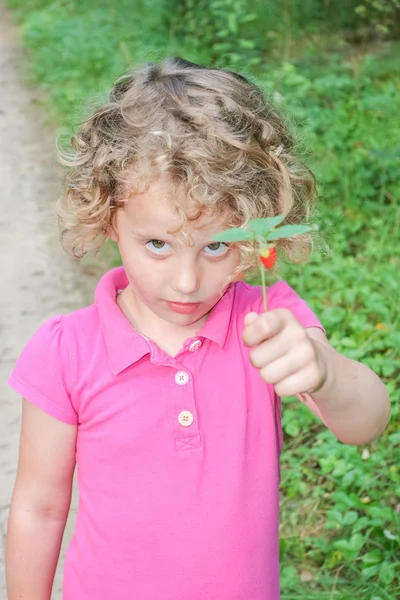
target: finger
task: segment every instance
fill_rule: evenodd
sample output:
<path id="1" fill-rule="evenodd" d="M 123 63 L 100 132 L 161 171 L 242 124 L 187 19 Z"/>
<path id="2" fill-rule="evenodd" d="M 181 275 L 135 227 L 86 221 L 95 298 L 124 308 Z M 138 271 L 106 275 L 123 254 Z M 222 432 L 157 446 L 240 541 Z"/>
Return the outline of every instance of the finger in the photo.
<path id="1" fill-rule="evenodd" d="M 312 367 L 308 366 L 290 375 L 281 381 L 274 384 L 275 392 L 280 396 L 292 396 L 303 393 L 308 393 L 306 392 L 320 384 L 321 375 L 316 370 L 314 364 Z"/>
<path id="2" fill-rule="evenodd" d="M 244 323 L 245 327 L 246 327 L 255 322 L 259 315 L 257 314 L 259 313 L 251 312 L 247 314 L 246 314 L 244 319 Z"/>
<path id="3" fill-rule="evenodd" d="M 257 368 L 261 368 L 277 360 L 289 352 L 292 346 L 292 343 L 288 348 L 288 339 L 281 333 L 272 338 L 265 340 L 258 345 L 253 347 L 249 355 L 250 361 L 253 366 Z"/>
<path id="4" fill-rule="evenodd" d="M 261 342 L 278 334 L 286 325 L 288 318 L 285 312 L 289 313 L 290 312 L 283 309 L 279 309 L 258 315 L 254 321 L 245 327 L 243 334 L 243 340 L 246 345 L 250 347 L 260 344 Z"/>
<path id="5" fill-rule="evenodd" d="M 263 380 L 267 383 L 275 385 L 285 381 L 293 376 L 304 368 L 304 362 L 303 357 L 296 352 L 285 354 L 285 355 L 272 362 L 267 364 L 260 369 L 260 374 Z"/>

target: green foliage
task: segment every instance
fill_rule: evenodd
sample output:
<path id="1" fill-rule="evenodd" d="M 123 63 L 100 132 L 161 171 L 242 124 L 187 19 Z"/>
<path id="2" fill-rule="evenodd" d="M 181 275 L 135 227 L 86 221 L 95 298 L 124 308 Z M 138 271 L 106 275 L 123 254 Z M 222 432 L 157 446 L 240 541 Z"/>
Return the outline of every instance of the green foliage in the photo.
<path id="1" fill-rule="evenodd" d="M 351 358 L 365 362 L 383 378 L 392 398 L 392 419 L 383 437 L 361 448 L 342 445 L 306 408 L 293 399 L 284 399 L 282 416 L 285 444 L 282 459 L 282 516 L 281 539 L 283 600 L 396 600 L 400 595 L 400 457 L 399 326 L 400 218 L 399 195 L 400 167 L 400 82 L 398 77 L 399 47 L 395 45 L 370 46 L 369 55 L 344 47 L 340 53 L 322 53 L 320 44 L 311 52 L 308 42 L 322 26 L 343 27 L 348 37 L 360 38 L 359 27 L 373 30 L 379 22 L 394 36 L 398 3 L 388 0 L 335 2 L 331 0 L 277 1 L 267 3 L 255 0 L 250 11 L 248 0 L 203 2 L 154 0 L 108 2 L 24 0 L 8 0 L 21 23 L 24 42 L 31 54 L 33 78 L 48 92 L 50 116 L 70 126 L 76 121 L 81 101 L 102 93 L 131 63 L 175 52 L 193 60 L 233 65 L 256 75 L 258 83 L 270 93 L 275 103 L 299 124 L 300 138 L 305 140 L 313 160 L 313 169 L 319 182 L 320 204 L 314 219 L 329 247 L 328 253 L 322 242 L 306 265 L 280 264 L 280 274 L 315 308 L 333 345 Z M 298 44 L 285 52 L 283 46 L 297 36 Z M 286 60 L 278 64 L 269 57 L 286 56 Z M 307 34 L 307 40 L 299 40 L 300 32 Z M 297 49 L 306 47 L 307 56 Z"/>
<path id="2" fill-rule="evenodd" d="M 399 22 L 400 16 L 400 0 L 365 0 L 356 7 L 355 12 L 360 16 L 360 21 L 368 31 L 374 31 L 378 34 L 386 36 L 392 32 L 398 33 L 400 26 Z"/>
<path id="3" fill-rule="evenodd" d="M 271 232 L 267 237 L 267 241 L 272 241 L 295 236 L 306 233 L 311 231 L 311 227 L 307 226 L 295 225 L 297 226 L 291 225 L 285 225 Z"/>
<path id="4" fill-rule="evenodd" d="M 223 55 L 225 65 L 236 65 L 242 61 L 245 54 L 247 65 L 260 64 L 260 37 L 254 25 L 258 15 L 251 10 L 248 0 L 167 0 L 168 9 L 167 13 L 172 33 L 185 43 L 190 44 L 192 51 L 201 56 L 206 49 L 208 62 L 218 62 Z"/>
<path id="5" fill-rule="evenodd" d="M 385 381 L 392 397 L 392 421 L 384 437 L 363 448 L 350 448 L 335 440 L 297 400 L 285 399 L 283 421 L 286 443 L 282 459 L 282 553 L 284 598 L 321 598 L 328 587 L 327 598 L 397 598 L 399 594 L 400 519 L 399 515 L 400 473 L 399 391 L 396 384 L 400 376 L 400 366 L 397 355 L 400 342 L 399 323 L 400 214 L 399 195 L 400 84 L 395 74 L 399 54 L 396 46 L 392 52 L 359 57 L 332 56 L 323 66 L 282 64 L 278 100 L 301 122 L 315 161 L 314 170 L 320 183 L 319 226 L 330 246 L 329 254 L 316 253 L 305 266 L 282 264 L 281 275 L 313 305 L 335 347 L 351 358 L 365 362 Z"/>
<path id="6" fill-rule="evenodd" d="M 267 218 L 262 218 L 254 219 L 248 222 L 247 227 L 254 232 L 259 235 L 263 235 L 267 234 L 271 230 L 281 224 L 284 220 L 284 215 L 278 215 L 278 216 Z"/>
<path id="7" fill-rule="evenodd" d="M 260 218 L 252 220 L 247 223 L 246 228 L 232 228 L 221 232 L 213 236 L 212 240 L 218 242 L 236 242 L 252 240 L 257 244 L 263 246 L 265 242 L 296 236 L 311 231 L 312 226 L 290 225 L 285 225 L 277 229 L 273 229 L 276 225 L 284 220 L 284 216 L 280 215 L 272 218 Z"/>
<path id="8" fill-rule="evenodd" d="M 249 241 L 254 240 L 254 235 L 253 233 L 242 228 L 233 228 L 221 232 L 213 236 L 212 240 L 216 242 L 234 242 Z"/>
<path id="9" fill-rule="evenodd" d="M 168 35 L 160 20 L 159 12 L 163 10 L 163 0 L 153 0 L 151 7 L 145 0 L 120 0 L 116 3 L 106 1 L 80 0 L 32 0 L 22 3 L 17 0 L 8 0 L 9 5 L 16 7 L 16 17 L 21 23 L 21 29 L 24 42 L 34 58 L 32 66 L 32 80 L 46 90 L 50 103 L 45 107 L 49 110 L 51 119 L 62 123 L 64 130 L 69 132 L 74 124 L 81 120 L 84 102 L 100 102 L 112 82 L 136 62 L 149 59 L 155 60 L 168 52 Z M 146 22 L 146 28 L 141 27 L 144 18 Z"/>
<path id="10" fill-rule="evenodd" d="M 289 0 L 275 0 L 267 2 L 263 0 L 166 0 L 166 19 L 173 37 L 190 50 L 191 54 L 201 59 L 206 56 L 209 63 L 221 63 L 225 66 L 235 66 L 245 64 L 247 68 L 257 67 L 272 51 L 281 58 L 287 59 L 292 52 L 293 41 L 305 40 L 308 34 L 314 38 L 323 34 L 335 34 L 340 29 L 347 40 L 361 42 L 367 42 L 372 39 L 386 37 L 398 37 L 400 30 L 400 0 L 303 0 L 302 2 Z"/>

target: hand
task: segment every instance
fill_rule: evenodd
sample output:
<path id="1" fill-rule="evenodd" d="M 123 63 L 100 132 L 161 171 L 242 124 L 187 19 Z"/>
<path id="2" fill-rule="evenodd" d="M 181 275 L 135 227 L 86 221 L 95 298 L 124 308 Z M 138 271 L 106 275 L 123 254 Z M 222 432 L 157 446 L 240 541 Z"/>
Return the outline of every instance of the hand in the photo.
<path id="1" fill-rule="evenodd" d="M 243 336 L 244 343 L 248 346 L 253 348 L 250 353 L 250 360 L 253 366 L 259 369 L 262 379 L 269 384 L 273 384 L 276 394 L 280 396 L 290 396 L 305 393 L 311 394 L 319 390 L 327 380 L 327 367 L 319 343 L 311 339 L 305 330 L 288 309 L 276 309 L 262 314 L 250 313 L 246 315 Z"/>

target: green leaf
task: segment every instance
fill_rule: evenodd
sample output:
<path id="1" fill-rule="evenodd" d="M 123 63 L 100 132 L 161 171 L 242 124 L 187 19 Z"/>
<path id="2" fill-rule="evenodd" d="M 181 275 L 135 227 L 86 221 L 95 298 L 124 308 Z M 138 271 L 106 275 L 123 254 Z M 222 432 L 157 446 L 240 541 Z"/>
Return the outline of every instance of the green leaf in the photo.
<path id="1" fill-rule="evenodd" d="M 362 556 L 362 560 L 363 564 L 369 565 L 378 564 L 382 563 L 384 559 L 382 552 L 376 549 L 369 552 L 368 552 Z"/>
<path id="2" fill-rule="evenodd" d="M 354 533 L 350 539 L 344 539 L 336 540 L 333 544 L 334 548 L 342 552 L 344 557 L 347 559 L 353 559 L 357 558 L 364 543 L 364 539 L 363 535 L 359 533 Z"/>
<path id="3" fill-rule="evenodd" d="M 351 525 L 355 523 L 358 518 L 358 513 L 355 511 L 350 510 L 345 513 L 343 521 L 343 525 Z"/>
<path id="4" fill-rule="evenodd" d="M 342 523 L 342 514 L 340 511 L 332 509 L 327 511 L 327 516 L 329 519 L 330 520 L 335 522 L 336 523 L 341 525 Z"/>
<path id="5" fill-rule="evenodd" d="M 298 436 L 301 430 L 300 428 L 300 424 L 298 422 L 294 421 L 287 424 L 284 429 L 286 434 L 293 437 Z"/>
<path id="6" fill-rule="evenodd" d="M 388 586 L 394 579 L 396 575 L 395 568 L 393 564 L 390 564 L 386 563 L 382 565 L 381 564 L 381 569 L 379 572 L 379 580 L 386 586 Z"/>
<path id="7" fill-rule="evenodd" d="M 246 23 L 254 21 L 257 19 L 257 14 L 253 13 L 249 14 L 248 14 L 243 17 L 242 17 L 241 21 L 242 23 Z"/>
<path id="8" fill-rule="evenodd" d="M 301 234 L 306 233 L 312 230 L 312 226 L 308 226 L 286 225 L 288 226 L 283 226 L 271 232 L 267 237 L 267 241 L 274 240 L 283 238 L 296 236 Z"/>
<path id="9" fill-rule="evenodd" d="M 212 237 L 212 241 L 217 242 L 237 242 L 241 241 L 254 240 L 254 234 L 244 229 L 240 228 L 233 228 L 221 232 Z"/>
<path id="10" fill-rule="evenodd" d="M 398 539 L 397 536 L 396 536 L 389 531 L 390 530 L 384 529 L 383 533 L 386 538 L 387 539 L 393 541 Z"/>
<path id="11" fill-rule="evenodd" d="M 373 565 L 363 568 L 362 571 L 362 575 L 367 579 L 372 577 L 378 574 L 382 568 L 381 564 L 375 564 L 377 565 Z"/>
<path id="12" fill-rule="evenodd" d="M 285 216 L 283 215 L 277 215 L 279 216 L 268 218 L 260 218 L 252 220 L 247 223 L 246 227 L 257 234 L 263 236 L 267 234 L 284 220 Z"/>
<path id="13" fill-rule="evenodd" d="M 244 39 L 238 39 L 237 42 L 239 46 L 240 47 L 244 49 L 254 49 L 256 44 L 254 40 Z"/>

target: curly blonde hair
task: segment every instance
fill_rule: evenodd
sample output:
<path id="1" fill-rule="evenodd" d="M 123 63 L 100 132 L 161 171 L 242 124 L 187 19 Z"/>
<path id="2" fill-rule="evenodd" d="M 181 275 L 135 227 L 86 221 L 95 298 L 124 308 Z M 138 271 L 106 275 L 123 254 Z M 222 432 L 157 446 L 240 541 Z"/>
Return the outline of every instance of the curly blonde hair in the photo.
<path id="1" fill-rule="evenodd" d="M 72 152 L 60 152 L 61 163 L 69 168 L 65 181 L 65 192 L 58 204 L 62 242 L 66 250 L 79 257 L 91 249 L 98 250 L 106 238 L 117 209 L 121 207 L 129 194 L 142 193 L 160 174 L 167 174 L 175 185 L 184 186 L 186 196 L 195 209 L 195 218 L 206 211 L 216 214 L 230 214 L 230 226 L 242 226 L 254 218 L 284 214 L 286 223 L 292 224 L 309 221 L 315 190 L 313 174 L 294 156 L 295 141 L 288 127 L 273 105 L 268 102 L 259 88 L 241 75 L 219 68 L 207 68 L 179 58 L 171 58 L 160 64 L 149 63 L 116 81 L 108 100 L 82 124 L 72 139 Z M 278 245 L 294 260 L 306 256 L 313 239 L 309 235 L 279 241 Z M 244 269 L 252 263 L 252 256 L 245 244 L 240 247 L 246 255 Z"/>

